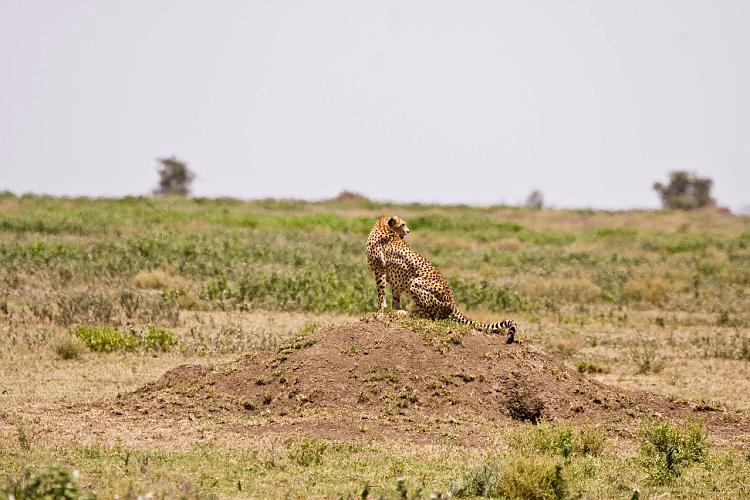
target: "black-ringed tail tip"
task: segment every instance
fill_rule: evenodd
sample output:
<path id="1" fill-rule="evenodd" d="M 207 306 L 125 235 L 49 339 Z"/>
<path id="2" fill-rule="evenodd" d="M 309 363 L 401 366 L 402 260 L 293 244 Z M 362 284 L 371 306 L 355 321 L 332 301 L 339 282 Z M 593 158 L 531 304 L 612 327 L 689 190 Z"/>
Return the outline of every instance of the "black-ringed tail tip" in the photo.
<path id="1" fill-rule="evenodd" d="M 506 344 L 510 344 L 514 343 L 515 336 L 516 330 L 516 326 L 514 322 L 508 329 L 508 332 L 506 338 Z"/>

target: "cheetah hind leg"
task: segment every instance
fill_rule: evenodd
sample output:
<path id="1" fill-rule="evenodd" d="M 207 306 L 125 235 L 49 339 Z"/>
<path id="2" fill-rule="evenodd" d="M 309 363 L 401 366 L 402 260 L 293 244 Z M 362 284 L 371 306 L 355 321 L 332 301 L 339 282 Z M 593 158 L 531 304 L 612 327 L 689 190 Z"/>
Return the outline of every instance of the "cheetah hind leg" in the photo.
<path id="1" fill-rule="evenodd" d="M 398 311 L 402 310 L 401 301 L 401 291 L 394 288 L 392 288 L 392 304 L 393 310 L 397 312 Z"/>
<path id="2" fill-rule="evenodd" d="M 448 317 L 450 313 L 451 308 L 450 304 L 440 299 L 439 294 L 423 284 L 420 280 L 415 280 L 412 284 L 409 290 L 409 295 L 414 299 L 415 306 L 412 312 L 413 315 L 434 320 Z"/>
<path id="3" fill-rule="evenodd" d="M 409 317 L 422 318 L 426 318 L 427 316 L 423 309 L 417 304 L 416 303 L 408 313 Z"/>

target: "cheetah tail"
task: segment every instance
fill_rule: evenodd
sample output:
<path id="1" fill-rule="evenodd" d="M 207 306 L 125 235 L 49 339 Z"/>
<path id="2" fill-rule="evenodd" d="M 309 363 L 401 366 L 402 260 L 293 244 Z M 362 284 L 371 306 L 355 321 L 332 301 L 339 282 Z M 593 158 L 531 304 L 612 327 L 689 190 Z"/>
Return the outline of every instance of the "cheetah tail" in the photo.
<path id="1" fill-rule="evenodd" d="M 513 343 L 517 327 L 516 323 L 512 320 L 503 320 L 499 322 L 489 324 L 476 321 L 470 319 L 462 312 L 458 308 L 454 308 L 450 316 L 458 323 L 472 326 L 480 330 L 492 333 L 498 333 L 507 328 L 506 344 Z"/>

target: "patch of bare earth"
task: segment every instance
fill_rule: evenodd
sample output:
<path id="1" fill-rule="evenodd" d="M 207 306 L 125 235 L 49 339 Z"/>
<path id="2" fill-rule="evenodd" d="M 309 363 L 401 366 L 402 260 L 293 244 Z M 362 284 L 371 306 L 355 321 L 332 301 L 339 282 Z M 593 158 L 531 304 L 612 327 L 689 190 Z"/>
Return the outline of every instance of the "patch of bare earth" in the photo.
<path id="1" fill-rule="evenodd" d="M 383 438 L 414 442 L 442 442 L 481 446 L 488 444 L 497 431 L 515 422 L 536 422 L 542 419 L 594 423 L 616 435 L 631 436 L 643 418 L 702 419 L 712 436 L 735 443 L 749 433 L 750 422 L 732 410 L 709 408 L 644 392 L 626 390 L 602 384 L 565 366 L 561 361 L 525 343 L 506 345 L 501 337 L 479 333 L 465 334 L 448 347 L 433 345 L 416 332 L 400 326 L 388 326 L 374 319 L 325 328 L 297 339 L 283 349 L 261 350 L 221 366 L 183 365 L 168 371 L 158 380 L 130 393 L 93 404 L 56 411 L 53 418 L 36 417 L 35 428 L 41 433 L 59 433 L 62 424 L 66 436 L 79 442 L 121 440 L 126 443 L 191 444 L 204 441 L 231 445 L 266 436 L 308 436 L 342 440 Z"/>

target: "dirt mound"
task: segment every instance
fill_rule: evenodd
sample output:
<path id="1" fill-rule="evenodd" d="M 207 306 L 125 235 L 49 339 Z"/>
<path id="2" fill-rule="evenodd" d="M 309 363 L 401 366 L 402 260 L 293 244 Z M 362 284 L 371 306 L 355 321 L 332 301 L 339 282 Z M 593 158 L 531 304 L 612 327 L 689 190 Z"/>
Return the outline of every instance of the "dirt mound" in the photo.
<path id="1" fill-rule="evenodd" d="M 464 334 L 448 331 L 446 335 L 426 340 L 424 335 L 401 326 L 391 326 L 372 320 L 326 328 L 298 338 L 276 351 L 259 351 L 226 365 L 211 369 L 195 365 L 184 365 L 167 372 L 160 380 L 119 398 L 110 408 L 117 413 L 147 418 L 196 420 L 217 416 L 227 427 L 238 426 L 255 434 L 297 432 L 333 438 L 379 435 L 431 440 L 438 436 L 468 442 L 482 442 L 493 427 L 514 421 L 567 420 L 601 423 L 610 431 L 629 433 L 637 421 L 645 417 L 681 418 L 699 411 L 686 402 L 676 401 L 648 393 L 623 390 L 600 383 L 565 366 L 562 362 L 525 344 L 506 345 L 500 336 L 472 332 Z M 748 426 L 735 415 L 703 409 L 701 415 L 714 432 L 735 434 Z"/>

